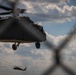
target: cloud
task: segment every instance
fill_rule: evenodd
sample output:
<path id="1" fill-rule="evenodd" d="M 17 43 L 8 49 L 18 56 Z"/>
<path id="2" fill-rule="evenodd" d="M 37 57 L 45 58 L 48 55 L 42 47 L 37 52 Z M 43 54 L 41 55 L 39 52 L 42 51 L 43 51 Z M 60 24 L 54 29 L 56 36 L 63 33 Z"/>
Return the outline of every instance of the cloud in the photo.
<path id="1" fill-rule="evenodd" d="M 68 62 L 72 61 L 76 61 L 75 58 L 76 60 L 76 50 L 75 52 L 76 48 L 76 45 L 75 47 L 76 41 L 75 39 L 76 37 L 75 35 L 70 41 L 71 42 L 68 42 L 67 46 L 63 49 L 62 49 L 61 53 L 62 59 L 65 59 L 62 61 L 70 61 Z M 66 35 L 54 36 L 47 33 L 48 38 L 47 36 L 48 41 L 54 44 L 55 46 L 59 46 L 60 45 L 63 40 L 64 42 L 64 39 L 68 36 Z M 51 40 L 52 41 L 50 41 L 50 40 Z"/>
<path id="2" fill-rule="evenodd" d="M 68 35 L 61 35 L 56 37 L 56 36 L 49 34 L 46 32 L 47 38 L 47 40 L 54 44 L 58 46 L 66 37 Z"/>
<path id="3" fill-rule="evenodd" d="M 76 10 L 76 6 L 71 6 L 67 5 L 67 2 L 69 1 L 64 0 L 60 0 L 59 2 L 61 3 L 56 4 L 58 1 L 56 3 L 54 4 L 48 2 L 50 1 L 44 2 L 44 1 L 40 3 L 39 4 L 40 0 L 38 3 L 38 1 L 34 3 L 35 2 L 30 1 L 32 2 L 26 2 L 28 1 L 24 2 L 24 6 L 25 5 L 27 9 L 30 8 L 32 9 L 26 10 L 28 11 L 26 12 L 31 14 L 29 15 L 33 20 L 38 21 L 46 21 L 57 22 L 61 21 L 61 22 L 65 21 L 64 22 L 73 20 L 76 16 L 75 14 Z"/>

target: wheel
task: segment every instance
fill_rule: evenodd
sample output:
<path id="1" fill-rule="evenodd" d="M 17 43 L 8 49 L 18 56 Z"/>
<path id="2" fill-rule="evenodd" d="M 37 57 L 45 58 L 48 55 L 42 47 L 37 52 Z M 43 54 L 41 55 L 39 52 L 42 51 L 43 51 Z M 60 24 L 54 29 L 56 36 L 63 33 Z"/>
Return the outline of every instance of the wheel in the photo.
<path id="1" fill-rule="evenodd" d="M 14 43 L 12 46 L 13 51 L 14 50 L 18 49 L 17 48 L 17 47 Z"/>
<path id="2" fill-rule="evenodd" d="M 35 44 L 36 48 L 39 49 L 40 47 L 40 43 L 38 42 L 36 43 Z"/>

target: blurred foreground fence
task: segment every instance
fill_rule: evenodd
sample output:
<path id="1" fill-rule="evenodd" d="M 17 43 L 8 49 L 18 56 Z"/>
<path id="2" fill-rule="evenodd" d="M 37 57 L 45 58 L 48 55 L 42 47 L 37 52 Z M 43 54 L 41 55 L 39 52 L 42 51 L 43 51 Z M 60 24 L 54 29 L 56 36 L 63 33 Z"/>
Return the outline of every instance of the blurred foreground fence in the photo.
<path id="1" fill-rule="evenodd" d="M 59 46 L 55 46 L 51 44 L 53 43 L 46 42 L 46 46 L 50 49 L 52 49 L 54 52 L 54 64 L 50 67 L 49 68 L 46 72 L 45 71 L 43 75 L 50 75 L 53 71 L 54 73 L 54 71 L 58 66 L 62 68 L 64 71 L 70 75 L 76 75 L 76 73 L 73 72 L 71 68 L 70 70 L 69 66 L 68 68 L 67 65 L 63 64 L 62 60 L 61 62 L 61 57 L 60 53 L 64 48 L 64 47 L 68 46 L 67 45 L 71 40 L 74 35 L 75 35 L 76 31 L 76 24 L 69 33 L 68 35 L 62 42 Z M 47 38 L 47 40 L 48 40 L 48 39 Z"/>

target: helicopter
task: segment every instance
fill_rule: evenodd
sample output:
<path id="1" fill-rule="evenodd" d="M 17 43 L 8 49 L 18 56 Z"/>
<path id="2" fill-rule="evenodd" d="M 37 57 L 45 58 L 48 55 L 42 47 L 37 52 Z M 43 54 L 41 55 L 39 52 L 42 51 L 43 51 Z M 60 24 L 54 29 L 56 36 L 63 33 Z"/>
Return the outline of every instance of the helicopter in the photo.
<path id="1" fill-rule="evenodd" d="M 26 71 L 27 67 L 26 67 L 23 69 L 19 67 L 17 67 L 17 66 L 12 69 L 17 70 Z"/>
<path id="2" fill-rule="evenodd" d="M 39 49 L 40 47 L 40 42 L 42 42 L 46 41 L 46 34 L 43 28 L 44 27 L 34 23 L 29 17 L 23 16 L 19 16 L 19 14 L 23 13 L 25 13 L 23 12 L 27 10 L 16 8 L 15 10 L 16 2 L 12 2 L 14 3 L 11 5 L 12 8 L 7 7 L 1 4 L 0 3 L 0 8 L 5 10 L 8 12 L 4 12 L 0 13 L 0 15 L 5 15 L 14 14 L 12 16 L 8 16 L 6 19 L 6 17 L 2 18 L 0 18 L 0 42 L 11 42 L 15 44 L 12 45 L 12 49 L 15 50 L 17 50 L 17 47 L 19 47 L 20 43 L 35 43 L 36 48 Z"/>

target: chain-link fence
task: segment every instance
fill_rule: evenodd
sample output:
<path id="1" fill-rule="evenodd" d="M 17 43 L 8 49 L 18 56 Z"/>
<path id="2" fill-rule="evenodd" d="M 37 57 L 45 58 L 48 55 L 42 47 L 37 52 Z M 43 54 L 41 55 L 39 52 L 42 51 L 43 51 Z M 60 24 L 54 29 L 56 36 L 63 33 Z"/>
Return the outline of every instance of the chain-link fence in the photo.
<path id="1" fill-rule="evenodd" d="M 44 72 L 43 75 L 49 75 L 52 74 L 58 66 L 63 69 L 65 72 L 68 73 L 69 75 L 76 75 L 76 73 L 75 72 L 74 73 L 72 69 L 69 68 L 67 65 L 64 64 L 61 60 L 61 51 L 63 51 L 64 48 L 67 46 L 68 43 L 70 43 L 71 40 L 74 35 L 76 34 L 76 25 L 75 25 L 70 32 L 68 33 L 67 37 L 62 41 L 59 46 L 55 46 L 52 43 L 48 41 L 48 39 L 46 39 L 45 46 L 47 46 L 49 50 L 53 50 L 54 53 L 54 58 L 53 58 L 54 59 L 54 64 L 51 66 Z M 32 25 L 28 25 L 24 19 L 20 19 L 19 17 L 17 17 L 16 8 L 15 7 L 16 7 L 16 3 L 18 0 L 16 0 L 16 2 L 14 3 L 12 8 L 14 9 L 12 11 L 13 11 L 13 16 L 14 18 L 12 18 L 10 20 L 6 20 L 7 21 L 2 23 L 3 24 L 3 26 L 6 25 L 5 27 L 2 27 L 2 29 L 0 30 L 1 32 L 0 33 L 1 36 L 4 31 L 8 27 L 8 25 L 10 25 L 13 21 L 17 21 L 19 24 L 21 24 L 22 27 L 24 27 L 26 31 L 27 30 L 32 35 L 37 38 L 38 40 L 42 40 L 44 38 L 44 35 L 40 31 L 38 33 L 36 32 L 36 28 L 33 27 Z M 9 23 L 10 23 L 10 24 Z M 4 28 L 4 29 L 3 29 Z"/>

